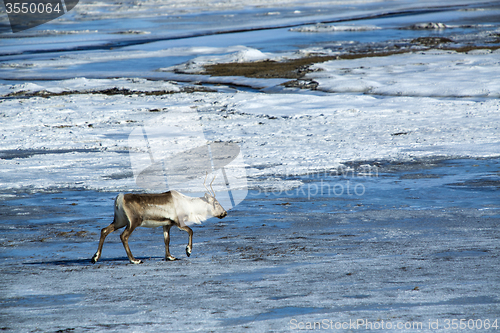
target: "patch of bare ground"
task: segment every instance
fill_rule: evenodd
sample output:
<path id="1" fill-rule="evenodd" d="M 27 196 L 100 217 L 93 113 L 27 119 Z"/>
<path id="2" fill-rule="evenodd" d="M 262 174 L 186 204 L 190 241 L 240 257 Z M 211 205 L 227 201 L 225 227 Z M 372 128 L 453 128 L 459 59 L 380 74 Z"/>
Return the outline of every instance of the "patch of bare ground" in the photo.
<path id="1" fill-rule="evenodd" d="M 8 94 L 3 97 L 42 97 L 46 98 L 50 97 L 70 95 L 79 94 L 101 94 L 110 96 L 113 95 L 122 95 L 126 96 L 133 95 L 143 95 L 150 96 L 148 95 L 158 96 L 179 93 L 186 92 L 184 93 L 201 92 L 215 92 L 215 90 L 202 86 L 191 86 L 187 87 L 182 87 L 179 91 L 163 90 L 148 91 L 132 90 L 125 88 L 111 88 L 99 90 L 68 91 L 56 92 L 51 92 L 46 90 L 42 90 L 33 92 L 27 91 L 20 91 Z"/>
<path id="2" fill-rule="evenodd" d="M 207 74 L 213 76 L 242 76 L 252 78 L 286 78 L 295 79 L 303 77 L 309 71 L 308 67 L 314 64 L 336 59 L 339 58 L 336 56 L 312 56 L 280 62 L 271 60 L 239 63 L 223 63 L 206 66 L 204 74 Z"/>
<path id="3" fill-rule="evenodd" d="M 410 43 L 415 44 L 427 46 L 434 46 L 449 43 L 454 43 L 451 39 L 443 37 L 418 37 L 420 38 L 413 39 Z"/>
<path id="4" fill-rule="evenodd" d="M 456 48 L 443 48 L 446 50 L 451 50 L 462 53 L 465 53 L 476 50 L 487 50 L 494 51 L 500 49 L 500 45 L 490 46 L 477 46 L 469 45 L 471 46 L 466 45 L 468 46 L 464 46 Z"/>

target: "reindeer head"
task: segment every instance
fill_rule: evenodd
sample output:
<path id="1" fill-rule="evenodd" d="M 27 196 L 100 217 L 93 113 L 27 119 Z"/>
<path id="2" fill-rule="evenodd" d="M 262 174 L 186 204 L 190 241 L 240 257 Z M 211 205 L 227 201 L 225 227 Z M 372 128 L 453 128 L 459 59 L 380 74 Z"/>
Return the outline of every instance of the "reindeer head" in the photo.
<path id="1" fill-rule="evenodd" d="M 209 203 L 210 207 L 210 212 L 212 216 L 217 217 L 221 219 L 227 216 L 227 211 L 224 210 L 224 209 L 216 199 L 215 197 L 215 193 L 212 187 L 212 184 L 215 179 L 215 176 L 211 182 L 210 185 L 211 192 L 206 186 L 206 179 L 208 175 L 208 172 L 205 178 L 204 185 L 205 187 L 209 193 L 205 193 L 204 197 L 207 202 Z"/>

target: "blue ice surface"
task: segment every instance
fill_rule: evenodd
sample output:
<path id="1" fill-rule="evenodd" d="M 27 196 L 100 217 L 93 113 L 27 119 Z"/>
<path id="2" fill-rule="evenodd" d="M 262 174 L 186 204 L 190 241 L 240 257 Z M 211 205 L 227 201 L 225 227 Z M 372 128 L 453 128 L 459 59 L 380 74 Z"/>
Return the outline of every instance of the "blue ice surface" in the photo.
<path id="1" fill-rule="evenodd" d="M 426 160 L 407 163 L 373 162 L 360 163 L 356 166 L 347 165 L 342 167 L 301 176 L 283 176 L 284 179 L 299 179 L 303 185 L 285 190 L 252 189 L 242 203 L 235 208 L 238 214 L 262 205 L 265 211 L 288 211 L 291 207 L 287 203 L 297 201 L 307 204 L 328 203 L 325 208 L 317 208 L 331 213 L 363 209 L 373 209 L 398 208 L 407 209 L 446 208 L 455 207 L 485 209 L 500 209 L 500 158 L 470 159 L 444 159 Z M 1 220 L 3 225 L 14 223 L 18 226 L 41 225 L 71 225 L 81 220 L 90 221 L 111 221 L 112 215 L 110 208 L 117 193 L 82 190 L 55 190 L 49 193 L 18 193 L 15 199 L 3 200 Z"/>
<path id="2" fill-rule="evenodd" d="M 127 77 L 153 78 L 157 69 L 180 64 L 196 57 L 196 53 L 184 56 L 144 57 L 137 59 L 113 56 L 116 52 L 129 51 L 140 51 L 147 52 L 175 48 L 203 47 L 207 46 L 223 48 L 238 45 L 255 48 L 265 52 L 282 53 L 313 47 L 341 49 L 345 46 L 360 45 L 360 51 L 374 45 L 431 36 L 448 37 L 453 34 L 472 33 L 494 28 L 485 26 L 489 24 L 498 25 L 496 18 L 499 11 L 493 4 L 484 11 L 464 11 L 461 6 L 430 10 L 425 8 L 409 11 L 382 5 L 344 7 L 340 6 L 324 7 L 319 12 L 316 8 L 300 7 L 276 9 L 281 15 L 265 16 L 272 8 L 198 14 L 190 14 L 149 18 L 132 18 L 77 21 L 62 25 L 54 21 L 24 33 L 18 38 L 1 39 L 0 62 L 19 61 L 26 63 L 32 60 L 55 59 L 72 55 L 84 56 L 88 53 L 91 58 L 101 52 L 110 57 L 106 60 L 98 60 L 72 66 L 53 68 L 36 68 L 22 69 L 2 68 L 3 78 L 61 79 L 73 77 L 112 78 L 120 72 L 126 72 Z M 318 22 L 343 25 L 373 25 L 383 29 L 367 31 L 344 31 L 307 33 L 290 31 L 291 27 L 313 24 Z M 472 24 L 467 28 L 419 30 L 401 29 L 421 22 L 437 22 L 454 25 Z M 90 31 L 76 34 L 39 35 L 35 33 L 39 28 L 51 31 Z M 125 33 L 131 30 L 150 32 L 146 34 Z M 298 9 L 300 14 L 293 14 Z M 377 15 L 391 13 L 391 15 Z"/>
<path id="3" fill-rule="evenodd" d="M 350 169 L 339 169 L 298 177 L 304 184 L 286 194 L 253 189 L 243 202 L 230 211 L 225 220 L 212 219 L 194 228 L 194 251 L 190 258 L 182 256 L 187 239 L 186 233 L 174 230 L 170 249 L 181 261 L 163 262 L 162 228 L 151 229 L 139 228 L 131 237 L 130 246 L 135 256 L 146 263 L 138 266 L 130 265 L 117 233 L 108 235 L 99 264 L 91 265 L 90 259 L 97 247 L 100 229 L 111 223 L 115 193 L 68 189 L 43 193 L 19 193 L 14 197 L 0 202 L 0 258 L 5 276 L 11 277 L 20 272 L 46 279 L 48 274 L 73 287 L 71 279 L 83 276 L 88 289 L 71 293 L 66 290 L 31 292 L 21 280 L 10 298 L 3 300 L 3 306 L 21 319 L 27 311 L 40 311 L 54 324 L 54 314 L 70 325 L 87 312 L 94 314 L 95 306 L 114 302 L 116 288 L 101 288 L 102 278 L 106 281 L 112 276 L 141 278 L 143 294 L 135 294 L 122 306 L 110 306 L 107 315 L 131 318 L 139 309 L 148 321 L 152 318 L 148 311 L 163 311 L 170 321 L 171 309 L 179 310 L 179 306 L 162 300 L 149 305 L 143 303 L 150 298 L 152 282 L 149 275 L 166 280 L 156 286 L 169 296 L 175 288 L 167 278 L 192 275 L 192 279 L 181 280 L 182 287 L 188 285 L 195 295 L 182 294 L 191 313 L 211 311 L 211 326 L 236 328 L 249 325 L 266 325 L 278 320 L 286 329 L 293 318 L 305 321 L 329 318 L 336 320 L 356 315 L 386 319 L 388 314 L 412 312 L 424 319 L 438 317 L 476 313 L 491 317 L 498 314 L 498 291 L 493 287 L 498 276 L 497 264 L 498 214 L 500 210 L 500 158 L 484 159 L 433 159 L 411 163 L 369 162 L 379 168 L 368 177 L 361 163 L 349 165 Z M 323 193 L 308 197 L 307 190 L 316 185 L 347 185 L 348 180 L 351 185 L 362 184 L 366 189 L 363 195 Z M 32 324 L 27 321 L 8 325 L 15 327 Z M 427 293 L 415 291 L 416 285 Z M 238 308 L 242 301 L 245 309 Z"/>
<path id="4" fill-rule="evenodd" d="M 284 191 L 266 191 L 250 192 L 249 198 L 276 200 L 282 202 L 288 199 L 293 200 L 299 199 L 305 202 L 314 203 L 329 203 L 329 210 L 333 213 L 349 210 L 394 208 L 403 209 L 445 209 L 455 207 L 485 209 L 494 207 L 496 209 L 500 208 L 500 159 L 468 159 L 450 160 L 446 159 L 411 163 L 402 163 L 398 165 L 386 165 L 382 162 L 356 166 L 347 166 L 296 178 L 304 182 L 302 186 Z"/>
<path id="5" fill-rule="evenodd" d="M 222 220 L 212 219 L 199 226 L 194 226 L 195 233 L 203 231 L 196 241 L 202 242 L 210 239 L 210 231 L 214 226 L 235 228 L 241 230 L 258 226 L 285 229 L 295 227 L 297 216 L 312 215 L 328 216 L 333 221 L 337 215 L 363 212 L 412 211 L 445 211 L 453 209 L 473 209 L 486 212 L 491 219 L 500 214 L 500 158 L 484 159 L 437 160 L 403 164 L 375 163 L 371 173 L 366 173 L 367 168 L 357 166 L 298 177 L 304 185 L 285 191 L 267 191 L 263 189 L 251 189 L 246 199 L 230 211 L 228 217 Z M 82 190 L 65 190 L 51 193 L 18 193 L 15 198 L 5 200 L 1 203 L 0 226 L 4 245 L 0 255 L 5 259 L 14 260 L 31 256 L 44 256 L 59 251 L 63 257 L 75 264 L 86 264 L 85 256 L 90 256 L 95 249 L 101 229 L 111 223 L 113 218 L 113 201 L 117 193 Z M 157 257 L 163 255 L 161 248 L 161 230 L 140 228 L 142 232 L 134 232 L 134 244 L 147 244 L 153 236 L 159 249 L 149 253 Z M 121 260 L 127 260 L 118 237 L 109 236 L 105 248 Z M 188 237 L 181 232 L 172 239 L 172 244 L 183 244 Z M 68 247 L 69 257 L 64 256 L 64 247 Z M 251 278 L 260 278 L 256 272 Z M 58 264 L 57 257 L 51 261 Z M 324 232 L 329 228 L 326 223 Z"/>

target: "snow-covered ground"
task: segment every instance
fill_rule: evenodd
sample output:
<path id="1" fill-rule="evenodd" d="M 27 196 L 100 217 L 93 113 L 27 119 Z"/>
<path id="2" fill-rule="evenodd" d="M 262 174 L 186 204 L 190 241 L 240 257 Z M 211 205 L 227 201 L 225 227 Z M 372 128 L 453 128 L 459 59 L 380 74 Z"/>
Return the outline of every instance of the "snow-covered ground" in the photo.
<path id="1" fill-rule="evenodd" d="M 493 3 L 470 5 L 470 1 L 446 1 L 437 6 L 431 1 L 320 1 L 308 2 L 284 1 L 159 1 L 108 3 L 86 1 L 58 20 L 19 34 L 0 34 L 0 202 L 1 296 L 0 328 L 17 332 L 44 331 L 232 331 L 292 331 L 320 321 L 325 328 L 343 331 L 370 330 L 368 326 L 342 325 L 356 320 L 372 321 L 372 330 L 402 331 L 397 323 L 417 325 L 405 331 L 449 331 L 453 320 L 467 319 L 467 325 L 500 325 L 499 254 L 500 190 L 500 27 L 496 19 L 500 8 Z M 135 230 L 130 242 L 133 253 L 145 261 L 144 265 L 129 265 L 116 233 L 108 237 L 100 264 L 90 265 L 100 230 L 112 221 L 112 201 L 119 191 L 145 191 L 135 180 L 133 154 L 151 154 L 151 147 L 130 139 L 131 133 L 146 132 L 154 125 L 156 138 L 181 142 L 228 142 L 239 146 L 249 191 L 245 200 L 230 210 L 227 218 L 195 227 L 193 256 L 174 262 L 164 262 L 161 230 Z M 287 84 L 296 79 L 205 75 L 206 64 L 289 61 L 311 55 L 333 57 L 328 61 L 312 64 L 296 86 Z M 171 251 L 180 258 L 188 235 L 174 232 Z M 162 123 L 175 128 L 176 137 L 158 131 Z M 196 192 L 186 183 L 175 188 L 192 195 Z"/>
<path id="2" fill-rule="evenodd" d="M 306 77 L 319 83 L 317 90 L 336 93 L 326 94 L 287 92 L 268 94 L 248 92 L 204 92 L 186 93 L 176 84 L 167 82 L 125 79 L 107 80 L 78 79 L 20 84 L 2 88 L 4 92 L 14 93 L 22 91 L 26 94 L 42 91 L 59 93 L 63 91 L 80 92 L 62 96 L 6 99 L 2 104 L 2 146 L 4 159 L 0 177 L 3 189 L 38 190 L 57 188 L 83 188 L 97 190 L 138 190 L 131 176 L 128 135 L 147 120 L 162 114 L 173 121 L 187 108 L 197 110 L 208 140 L 232 141 L 240 145 L 253 186 L 297 186 L 297 180 L 276 182 L 275 173 L 302 175 L 315 171 L 319 172 L 337 168 L 343 163 L 381 160 L 404 161 L 433 156 L 460 157 L 492 157 L 500 155 L 500 84 L 493 77 L 500 77 L 500 63 L 497 58 L 499 51 L 464 54 L 448 51 L 429 51 L 416 54 L 406 54 L 375 58 L 351 60 L 337 60 L 315 65 L 321 71 L 309 73 Z M 132 95 L 107 95 L 95 93 L 110 88 L 129 89 Z M 143 92 L 166 91 L 174 93 L 155 96 Z M 179 124 L 187 129 L 192 123 Z"/>

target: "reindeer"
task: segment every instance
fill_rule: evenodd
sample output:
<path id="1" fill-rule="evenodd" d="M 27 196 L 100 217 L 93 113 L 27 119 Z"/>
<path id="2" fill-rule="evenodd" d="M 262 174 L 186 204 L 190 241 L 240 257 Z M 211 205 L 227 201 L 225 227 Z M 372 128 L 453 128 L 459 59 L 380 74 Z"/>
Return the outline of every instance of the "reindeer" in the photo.
<path id="1" fill-rule="evenodd" d="M 189 236 L 189 240 L 186 249 L 187 257 L 191 256 L 193 231 L 185 224 L 188 222 L 199 224 L 211 217 L 217 217 L 221 219 L 225 217 L 227 213 L 215 198 L 215 193 L 212 187 L 215 176 L 210 185 L 211 193 L 205 184 L 208 173 L 203 184 L 209 193 L 205 193 L 204 197 L 190 197 L 182 194 L 174 190 L 159 194 L 120 194 L 115 198 L 114 218 L 113 222 L 107 227 L 102 229 L 98 249 L 90 261 L 95 264 L 100 258 L 104 241 L 108 234 L 123 227 L 126 227 L 120 237 L 130 262 L 134 264 L 139 264 L 143 261 L 134 258 L 131 252 L 128 244 L 128 240 L 132 232 L 138 227 L 147 227 L 151 228 L 163 226 L 164 239 L 165 245 L 165 260 L 177 260 L 170 253 L 169 249 L 170 233 L 170 228 L 175 225 L 181 230 L 188 232 Z"/>

